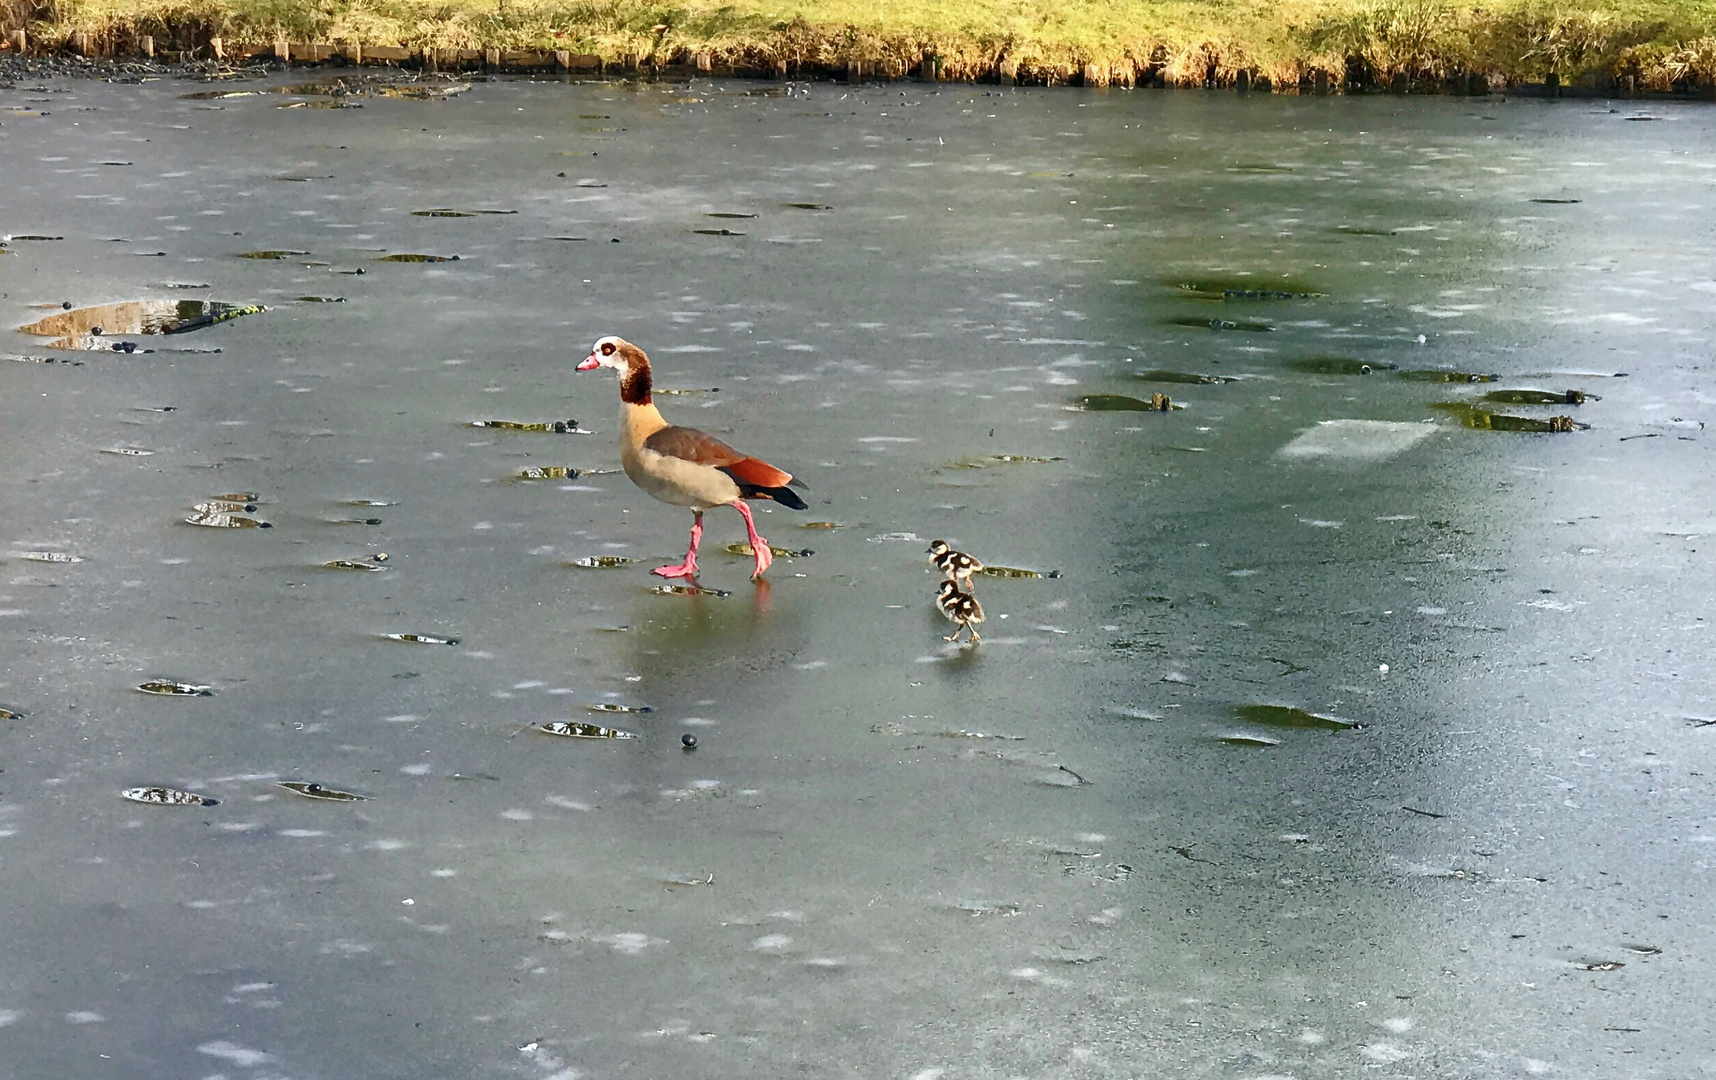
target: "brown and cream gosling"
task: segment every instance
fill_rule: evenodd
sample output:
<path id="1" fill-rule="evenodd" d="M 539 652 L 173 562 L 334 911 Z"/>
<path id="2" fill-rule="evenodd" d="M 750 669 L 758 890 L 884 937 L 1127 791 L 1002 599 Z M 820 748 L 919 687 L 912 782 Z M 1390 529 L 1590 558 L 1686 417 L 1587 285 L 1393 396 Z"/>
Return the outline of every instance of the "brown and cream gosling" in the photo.
<path id="1" fill-rule="evenodd" d="M 984 564 L 971 555 L 952 549 L 945 540 L 937 540 L 933 542 L 927 551 L 935 568 L 942 573 L 946 579 L 957 584 L 963 584 L 967 590 L 972 590 L 971 581 L 972 575 L 984 569 Z"/>
<path id="2" fill-rule="evenodd" d="M 947 641 L 956 641 L 962 629 L 970 630 L 973 645 L 981 641 L 975 625 L 984 621 L 984 613 L 980 603 L 972 593 L 960 591 L 956 582 L 947 579 L 941 583 L 938 590 L 937 606 L 944 616 L 956 624 L 956 632 L 943 638 Z"/>

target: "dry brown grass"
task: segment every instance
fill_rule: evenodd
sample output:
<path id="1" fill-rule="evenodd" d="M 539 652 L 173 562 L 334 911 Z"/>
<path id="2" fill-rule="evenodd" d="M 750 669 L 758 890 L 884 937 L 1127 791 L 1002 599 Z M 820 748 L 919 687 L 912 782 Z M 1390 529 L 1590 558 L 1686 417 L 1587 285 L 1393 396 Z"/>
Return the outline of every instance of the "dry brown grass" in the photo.
<path id="1" fill-rule="evenodd" d="M 230 43 L 279 40 L 443 48 L 565 49 L 629 63 L 676 63 L 707 53 L 717 66 L 766 71 L 782 60 L 792 68 L 842 68 L 856 60 L 880 73 L 914 71 L 932 57 L 946 80 L 990 77 L 1003 62 L 1023 80 L 1122 84 L 1157 75 L 1174 86 L 1231 85 L 1242 72 L 1284 88 L 1302 85 L 1320 70 L 1335 84 L 1384 85 L 1401 78 L 1420 83 L 1462 72 L 1497 74 L 1513 81 L 1536 81 L 1553 71 L 1565 84 L 1609 72 L 1631 74 L 1650 87 L 1683 87 L 1716 79 L 1716 0 L 1497 0 L 1329 0 L 900 0 L 278 0 L 0 0 L 0 17 L 29 22 L 36 39 L 52 46 L 81 30 L 118 49 L 143 32 L 162 42 L 195 43 L 219 34 Z"/>

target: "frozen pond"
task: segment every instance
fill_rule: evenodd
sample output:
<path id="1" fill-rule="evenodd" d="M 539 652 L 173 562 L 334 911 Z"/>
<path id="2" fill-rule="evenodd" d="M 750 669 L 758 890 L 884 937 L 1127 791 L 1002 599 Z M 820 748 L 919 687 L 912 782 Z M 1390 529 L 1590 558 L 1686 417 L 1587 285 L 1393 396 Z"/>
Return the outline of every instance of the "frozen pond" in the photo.
<path id="1" fill-rule="evenodd" d="M 1715 113 L 1660 104 L 771 85 L 684 85 L 482 83 L 446 99 L 184 98 L 198 83 L 15 85 L 0 92 L 0 462 L 0 709 L 0 995 L 0 1076 L 315 1078 L 628 1077 L 1686 1077 L 1716 1074 L 1710 1040 L 1713 724 L 1710 326 L 1716 317 Z M 732 510 L 709 514 L 700 597 L 657 593 L 647 568 L 681 555 L 689 517 L 638 492 L 617 469 L 615 380 L 572 367 L 610 332 L 651 352 L 667 414 L 804 476 L 809 512 L 758 512 L 761 533 L 790 550 L 755 588 Z M 980 578 L 983 644 L 946 646 L 923 548 L 940 536 L 990 562 L 1046 575 Z M 138 334 L 206 313 L 197 304 L 63 317 L 74 352 L 12 329 L 85 306 L 137 300 L 268 305 L 181 335 Z M 212 797 L 213 806 L 143 806 L 119 792 L 156 784 Z M 1080 410 L 1084 396 L 1163 394 L 1171 412 Z M 1484 404 L 1486 392 L 1582 390 L 1579 405 Z M 1590 425 L 1567 434 L 1497 430 L 1483 411 Z M 531 729 L 553 721 L 603 724 L 639 738 L 580 741 Z M 574 420 L 592 435 L 470 426 Z M 318 783 L 368 801 L 309 799 L 276 782 Z M 209 687 L 207 696 L 141 694 L 156 680 Z"/>

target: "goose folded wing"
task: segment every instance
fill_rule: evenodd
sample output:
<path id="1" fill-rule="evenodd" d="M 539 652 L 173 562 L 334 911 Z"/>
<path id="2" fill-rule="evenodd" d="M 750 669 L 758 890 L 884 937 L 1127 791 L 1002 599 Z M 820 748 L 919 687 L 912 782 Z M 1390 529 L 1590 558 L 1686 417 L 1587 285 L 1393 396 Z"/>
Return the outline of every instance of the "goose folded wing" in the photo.
<path id="1" fill-rule="evenodd" d="M 669 426 L 654 433 L 645 440 L 644 447 L 657 453 L 721 470 L 743 485 L 766 489 L 784 486 L 793 481 L 791 474 L 742 453 L 716 438 L 698 430 L 677 426 Z"/>

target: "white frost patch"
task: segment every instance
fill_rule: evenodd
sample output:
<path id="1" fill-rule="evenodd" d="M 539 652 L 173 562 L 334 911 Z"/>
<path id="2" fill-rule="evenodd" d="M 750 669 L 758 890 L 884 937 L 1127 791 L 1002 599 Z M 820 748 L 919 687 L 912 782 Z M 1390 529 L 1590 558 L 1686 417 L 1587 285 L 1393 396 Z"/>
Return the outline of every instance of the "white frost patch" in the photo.
<path id="1" fill-rule="evenodd" d="M 1365 1045 L 1360 1051 L 1361 1055 L 1369 1060 L 1380 1063 L 1393 1063 L 1401 1061 L 1410 1056 L 1410 1052 L 1390 1042 L 1382 1042 Z"/>
<path id="2" fill-rule="evenodd" d="M 1414 1027 L 1414 1022 L 1411 1018 L 1403 1017 L 1392 1017 L 1381 1020 L 1381 1026 L 1386 1030 L 1395 1034 L 1403 1034 Z"/>
<path id="3" fill-rule="evenodd" d="M 753 949 L 760 952 L 773 953 L 782 953 L 792 944 L 792 937 L 782 934 L 769 934 L 755 939 L 751 944 Z"/>
<path id="4" fill-rule="evenodd" d="M 938 1080 L 945 1075 L 945 1070 L 941 1068 L 927 1068 L 910 1075 L 909 1080 Z"/>
<path id="5" fill-rule="evenodd" d="M 410 842 L 394 839 L 377 839 L 366 845 L 367 849 L 386 852 L 402 850 L 412 846 Z"/>
<path id="6" fill-rule="evenodd" d="M 504 811 L 499 815 L 508 820 L 515 821 L 529 821 L 534 819 L 534 814 L 528 810 L 515 808 Z"/>
<path id="7" fill-rule="evenodd" d="M 1403 452 L 1431 434 L 1435 430 L 1433 424 L 1352 419 L 1324 420 L 1301 433 L 1281 449 L 1280 455 L 1291 458 L 1332 458 L 1373 461 L 1390 457 Z"/>
<path id="8" fill-rule="evenodd" d="M 614 951 L 627 955 L 639 955 L 645 948 L 666 943 L 664 939 L 653 938 L 638 932 L 621 932 L 616 934 L 596 936 L 590 939 L 596 943 L 609 945 Z"/>
<path id="9" fill-rule="evenodd" d="M 1299 518 L 1299 523 L 1316 528 L 1333 529 L 1338 529 L 1343 527 L 1343 522 L 1339 521 L 1323 519 L 1311 519 Z"/>
<path id="10" fill-rule="evenodd" d="M 16 1023 L 24 1014 L 16 1010 L 0 1009 L 0 1029 Z"/>
<path id="11" fill-rule="evenodd" d="M 551 795 L 544 798 L 544 803 L 563 809 L 586 812 L 594 808 L 589 804 L 561 796 Z"/>
<path id="12" fill-rule="evenodd" d="M 665 347 L 657 350 L 663 353 L 676 354 L 711 353 L 722 351 L 720 348 L 698 344 L 686 344 L 677 346 Z"/>
<path id="13" fill-rule="evenodd" d="M 1320 1045 L 1326 1042 L 1326 1037 L 1322 1032 L 1312 1029 L 1306 1028 L 1301 1030 L 1296 1037 L 1296 1041 L 1303 1045 L 1311 1046 Z"/>
<path id="14" fill-rule="evenodd" d="M 278 830 L 277 835 L 290 838 L 313 838 L 327 836 L 326 832 L 321 830 L 293 828 Z"/>
<path id="15" fill-rule="evenodd" d="M 242 1047 L 229 1041 L 221 1040 L 200 1045 L 196 1048 L 200 1053 L 230 1061 L 238 1066 L 254 1068 L 274 1060 L 271 1054 Z"/>
<path id="16" fill-rule="evenodd" d="M 1111 907 L 1086 917 L 1086 921 L 1095 926 L 1109 927 L 1119 924 L 1124 914 L 1122 907 Z"/>

